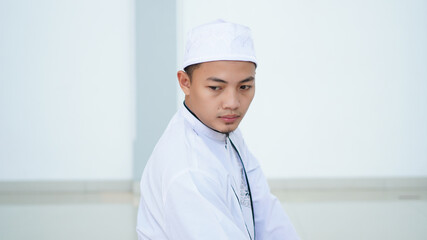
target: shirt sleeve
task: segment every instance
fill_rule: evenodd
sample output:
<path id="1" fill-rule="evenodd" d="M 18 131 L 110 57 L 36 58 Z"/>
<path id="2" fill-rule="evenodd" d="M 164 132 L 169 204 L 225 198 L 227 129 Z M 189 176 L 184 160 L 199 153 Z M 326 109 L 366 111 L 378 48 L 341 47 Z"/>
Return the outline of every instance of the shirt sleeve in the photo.
<path id="1" fill-rule="evenodd" d="M 252 193 L 255 216 L 255 228 L 256 230 L 255 235 L 257 240 L 300 240 L 289 218 L 282 207 L 280 201 L 275 196 L 271 194 L 267 181 L 257 161 L 252 154 L 248 150 L 247 155 L 252 161 L 256 161 L 255 167 L 247 172 Z"/>
<path id="2" fill-rule="evenodd" d="M 169 239 L 176 239 L 197 240 L 201 239 L 208 240 L 229 239 L 238 240 L 248 239 L 248 235 L 233 221 L 233 217 L 228 208 L 226 198 L 224 198 L 225 190 L 218 181 L 199 171 L 186 171 L 173 179 L 166 191 L 164 202 L 166 234 Z"/>

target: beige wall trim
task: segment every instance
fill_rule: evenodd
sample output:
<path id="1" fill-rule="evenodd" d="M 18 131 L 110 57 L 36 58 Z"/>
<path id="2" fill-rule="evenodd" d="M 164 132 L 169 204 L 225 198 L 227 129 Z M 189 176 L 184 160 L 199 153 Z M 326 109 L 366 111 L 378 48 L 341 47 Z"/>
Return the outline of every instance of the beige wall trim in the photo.
<path id="1" fill-rule="evenodd" d="M 412 178 L 340 178 L 324 179 L 320 178 L 318 179 L 268 179 L 269 185 L 272 190 L 370 190 L 395 190 L 404 189 L 427 190 L 427 177 L 414 177 Z"/>
<path id="2" fill-rule="evenodd" d="M 325 179 L 268 179 L 269 185 L 272 190 L 351 190 L 395 190 L 404 189 L 427 190 L 427 177 L 421 177 L 419 178 L 347 178 Z M 128 192 L 139 193 L 139 182 L 130 180 L 118 180 L 116 181 L 30 181 L 26 182 L 0 181 L 0 193 L 41 193 L 64 192 Z"/>
<path id="3" fill-rule="evenodd" d="M 64 192 L 64 193 L 71 192 L 78 192 L 82 193 L 91 192 L 131 192 L 133 188 L 133 181 L 129 180 L 119 180 L 115 181 L 27 181 L 21 181 L 17 182 L 7 181 L 9 182 L 1 181 L 0 184 L 0 193 L 41 193 Z"/>

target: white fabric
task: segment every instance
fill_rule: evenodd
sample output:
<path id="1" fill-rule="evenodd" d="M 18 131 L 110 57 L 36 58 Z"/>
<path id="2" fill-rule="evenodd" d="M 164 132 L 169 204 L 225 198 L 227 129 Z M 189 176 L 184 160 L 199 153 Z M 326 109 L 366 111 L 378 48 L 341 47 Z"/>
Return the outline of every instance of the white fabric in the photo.
<path id="1" fill-rule="evenodd" d="M 189 32 L 187 37 L 186 50 L 184 54 L 184 58 L 183 69 L 188 66 L 194 64 L 205 62 L 223 60 L 248 61 L 253 62 L 257 64 L 253 42 L 250 29 L 245 26 L 220 20 L 219 20 L 209 23 L 196 27 Z"/>
<path id="2" fill-rule="evenodd" d="M 245 218 L 238 200 L 234 193 L 238 188 L 232 169 L 237 165 L 230 164 L 228 155 L 231 148 L 224 134 L 213 131 L 198 120 L 183 106 L 174 116 L 156 146 L 146 166 L 141 181 L 141 198 L 138 211 L 137 230 L 139 240 L 145 239 L 210 240 L 231 239 L 236 240 L 250 239 L 245 223 Z M 236 129 L 229 137 L 239 151 L 246 169 L 252 194 L 255 218 L 255 234 L 257 240 L 298 239 L 296 232 L 282 208 L 280 203 L 270 192 L 265 178 L 257 161 L 248 150 L 242 138 L 240 131 Z"/>
<path id="3" fill-rule="evenodd" d="M 254 230 L 252 212 L 251 201 L 248 187 L 247 186 L 246 179 L 243 167 L 241 163 L 242 162 L 239 157 L 237 153 L 231 144 L 231 143 L 228 137 L 226 140 L 226 147 L 229 157 L 224 162 L 224 166 L 228 162 L 230 163 L 227 169 L 231 175 L 234 181 L 235 186 L 233 186 L 240 203 L 245 223 L 248 230 L 253 239 L 254 234 Z"/>

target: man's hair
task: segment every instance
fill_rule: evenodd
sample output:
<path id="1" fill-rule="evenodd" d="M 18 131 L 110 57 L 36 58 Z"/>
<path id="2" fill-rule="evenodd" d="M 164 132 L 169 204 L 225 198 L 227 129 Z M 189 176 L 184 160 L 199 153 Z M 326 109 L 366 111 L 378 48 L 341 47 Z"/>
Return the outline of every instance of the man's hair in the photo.
<path id="1" fill-rule="evenodd" d="M 188 75 L 190 79 L 191 82 L 192 78 L 192 75 L 195 69 L 199 68 L 201 64 L 202 63 L 196 63 L 198 64 L 193 64 L 188 66 L 184 68 L 184 70 Z"/>

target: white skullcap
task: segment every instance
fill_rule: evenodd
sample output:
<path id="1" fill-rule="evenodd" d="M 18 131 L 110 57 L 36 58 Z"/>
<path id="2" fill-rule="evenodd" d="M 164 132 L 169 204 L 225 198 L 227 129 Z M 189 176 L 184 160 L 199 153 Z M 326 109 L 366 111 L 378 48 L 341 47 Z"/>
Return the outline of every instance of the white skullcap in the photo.
<path id="1" fill-rule="evenodd" d="M 186 48 L 184 55 L 183 69 L 188 66 L 191 65 L 204 62 L 224 60 L 245 61 L 249 61 L 254 63 L 257 65 L 251 31 L 248 27 L 234 23 L 226 22 L 222 19 L 193 28 L 188 34 Z"/>

